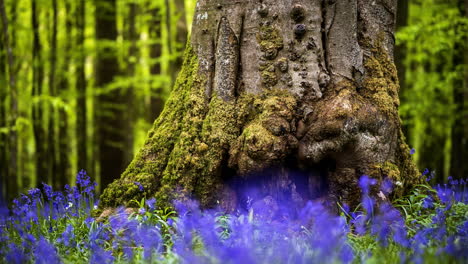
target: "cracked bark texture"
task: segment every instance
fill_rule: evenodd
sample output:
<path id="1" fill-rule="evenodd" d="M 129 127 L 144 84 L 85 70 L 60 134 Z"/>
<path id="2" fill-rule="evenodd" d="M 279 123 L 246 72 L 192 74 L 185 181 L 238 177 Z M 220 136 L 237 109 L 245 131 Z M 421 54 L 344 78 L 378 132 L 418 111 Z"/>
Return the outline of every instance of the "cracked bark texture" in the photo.
<path id="1" fill-rule="evenodd" d="M 401 130 L 398 112 L 398 80 L 393 58 L 396 0 L 307 1 L 303 0 L 198 0 L 191 39 L 187 46 L 183 68 L 163 112 L 149 133 L 145 145 L 121 177 L 108 186 L 101 197 L 101 206 L 132 205 L 129 201 L 145 197 L 155 197 L 163 204 L 175 199 L 197 198 L 205 208 L 219 205 L 229 211 L 248 200 L 256 204 L 270 204 L 287 199 L 300 207 L 308 200 L 322 198 L 332 203 L 340 200 L 355 206 L 359 200 L 358 178 L 365 173 L 379 180 L 388 177 L 398 183 L 391 197 L 398 197 L 411 185 L 417 182 L 418 173 L 411 159 Z M 255 193 L 245 194 L 239 190 L 254 183 L 257 187 Z M 140 182 L 145 188 L 144 192 L 139 191 L 134 181 Z"/>

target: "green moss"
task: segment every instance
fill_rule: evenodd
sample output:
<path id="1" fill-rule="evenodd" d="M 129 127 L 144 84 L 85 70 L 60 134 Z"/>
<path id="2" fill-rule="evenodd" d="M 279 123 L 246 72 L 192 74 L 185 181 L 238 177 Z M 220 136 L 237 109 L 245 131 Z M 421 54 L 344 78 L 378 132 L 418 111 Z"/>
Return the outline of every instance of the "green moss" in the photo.
<path id="1" fill-rule="evenodd" d="M 273 27 L 264 25 L 265 26 L 261 26 L 258 34 L 257 37 L 258 42 L 260 46 L 261 51 L 264 52 L 266 58 L 272 60 L 270 59 L 275 59 L 277 55 L 279 50 L 283 49 L 283 40 L 279 33 L 279 31 Z"/>
<path id="2" fill-rule="evenodd" d="M 241 135 L 236 139 L 231 147 L 230 154 L 230 166 L 237 167 L 240 174 L 245 174 L 256 171 L 259 171 L 280 162 L 289 154 L 288 152 L 295 143 L 290 141 L 295 139 L 289 135 L 291 129 L 289 124 L 293 119 L 296 107 L 297 101 L 291 94 L 284 90 L 279 90 L 275 89 L 255 98 L 253 102 L 254 109 L 251 110 L 256 114 L 247 123 L 244 128 Z"/>
<path id="3" fill-rule="evenodd" d="M 384 49 L 381 45 L 381 40 L 374 46 L 371 47 L 372 56 L 366 59 L 364 65 L 366 72 L 366 77 L 363 83 L 364 88 L 361 94 L 372 101 L 383 113 L 394 118 L 398 118 L 398 109 L 399 103 L 398 92 L 399 86 L 396 68 L 394 64 Z"/>
<path id="4" fill-rule="evenodd" d="M 192 129 L 196 129 L 197 125 L 197 119 L 201 119 L 206 111 L 206 107 L 203 96 L 204 80 L 198 76 L 198 59 L 189 44 L 185 54 L 185 59 L 183 67 L 179 75 L 173 90 L 160 117 L 156 120 L 148 134 L 146 142 L 121 177 L 112 183 L 106 188 L 101 196 L 101 206 L 109 206 L 124 205 L 129 201 L 133 199 L 140 199 L 145 196 L 150 196 L 154 194 L 156 190 L 160 189 L 163 177 L 163 173 L 170 162 L 178 152 L 172 150 L 181 148 L 183 144 L 188 144 L 189 138 L 183 136 Z M 133 182 L 138 181 L 145 187 L 145 192 L 140 192 L 138 188 Z"/>

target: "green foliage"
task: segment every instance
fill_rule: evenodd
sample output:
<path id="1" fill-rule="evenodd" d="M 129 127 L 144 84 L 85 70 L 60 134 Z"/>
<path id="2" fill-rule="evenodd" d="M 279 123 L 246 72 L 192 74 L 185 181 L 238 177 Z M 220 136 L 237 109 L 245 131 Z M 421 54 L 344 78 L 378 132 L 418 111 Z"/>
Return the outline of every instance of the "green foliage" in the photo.
<path id="1" fill-rule="evenodd" d="M 85 0 L 58 0 L 55 7 L 54 1 L 32 0 L 4 0 L 9 37 L 15 64 L 10 69 L 4 44 L 3 27 L 0 22 L 0 82 L 1 86 L 0 99 L 0 144 L 1 148 L 0 163 L 7 163 L 12 160 L 8 147 L 9 134 L 13 131 L 17 133 L 17 170 L 11 172 L 20 192 L 40 184 L 36 174 L 39 164 L 43 163 L 49 172 L 41 177 L 44 182 L 62 185 L 73 180 L 72 171 L 77 171 L 81 163 L 98 179 L 100 166 L 96 146 L 99 140 L 93 136 L 97 131 L 96 116 L 113 114 L 108 109 L 125 109 L 125 122 L 130 131 L 129 148 L 122 142 L 109 142 L 113 146 L 125 147 L 129 158 L 143 144 L 142 140 L 161 110 L 170 92 L 178 66 L 172 67 L 181 56 L 186 41 L 177 36 L 186 36 L 195 7 L 195 0 L 116 0 L 116 14 L 117 40 L 96 39 L 96 18 L 106 15 L 101 11 L 113 7 L 110 1 L 99 1 Z M 112 76 L 111 82 L 98 88 L 96 72 L 97 57 L 117 56 L 118 75 Z M 130 94 L 125 102 L 113 102 L 103 107 L 97 104 L 100 98 L 115 93 Z M 16 98 L 13 97 L 13 88 L 9 86 L 9 72 L 13 72 L 16 82 Z M 32 25 L 33 11 L 31 7 L 34 1 L 36 5 L 37 28 Z M 39 114 L 41 122 L 33 122 L 33 108 L 42 110 Z M 63 175 L 63 171 L 55 171 L 60 163 L 67 170 L 61 180 L 52 175 Z M 80 161 L 79 146 L 84 146 L 86 160 Z M 17 116 L 13 115 L 12 103 L 18 104 Z M 37 137 L 38 129 L 44 134 L 44 141 Z M 34 36 L 38 37 L 38 46 L 33 45 Z M 36 66 L 40 66 L 44 72 L 38 74 Z M 52 37 L 56 28 L 56 40 Z M 41 147 L 45 154 L 38 151 Z M 57 19 L 54 25 L 54 13 Z"/>
<path id="2" fill-rule="evenodd" d="M 409 144 L 417 150 L 415 157 L 417 163 L 420 168 L 432 167 L 441 175 L 448 176 L 450 168 L 451 150 L 451 132 L 456 119 L 467 114 L 456 110 L 457 106 L 454 101 L 454 92 L 458 89 L 462 89 L 463 79 L 467 68 L 463 63 L 463 57 L 468 47 L 467 41 L 468 33 L 468 18 L 462 14 L 462 10 L 457 5 L 457 1 L 427 0 L 422 1 L 414 0 L 409 3 L 409 17 L 408 26 L 399 31 L 396 37 L 398 46 L 403 44 L 406 48 L 405 67 L 406 81 L 401 92 L 401 102 L 400 112 L 404 124 L 409 130 L 408 136 Z"/>

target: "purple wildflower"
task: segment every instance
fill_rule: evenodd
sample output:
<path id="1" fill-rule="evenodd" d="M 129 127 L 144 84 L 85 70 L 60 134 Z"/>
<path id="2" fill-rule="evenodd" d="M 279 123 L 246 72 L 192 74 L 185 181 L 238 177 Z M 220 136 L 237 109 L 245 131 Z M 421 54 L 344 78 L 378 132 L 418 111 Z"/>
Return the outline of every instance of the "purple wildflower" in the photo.
<path id="1" fill-rule="evenodd" d="M 155 210 L 155 206 L 156 200 L 155 198 L 151 198 L 151 199 L 146 200 L 146 202 L 145 202 L 150 211 L 154 211 Z"/>
<path id="2" fill-rule="evenodd" d="M 434 207 L 433 201 L 434 202 L 431 196 L 429 196 L 427 197 L 423 200 L 422 207 L 426 209 L 429 209 Z"/>
<path id="3" fill-rule="evenodd" d="M 359 180 L 359 186 L 364 194 L 368 194 L 370 189 L 371 184 L 372 185 L 374 185 L 378 182 L 376 180 L 371 178 L 367 175 L 362 175 L 360 179 Z"/>
<path id="4" fill-rule="evenodd" d="M 134 184 L 138 186 L 139 190 L 139 191 L 143 192 L 144 190 L 144 188 L 140 182 L 134 182 Z"/>
<path id="5" fill-rule="evenodd" d="M 39 240 L 34 252 L 35 259 L 35 263 L 37 263 L 48 264 L 61 263 L 61 261 L 57 254 L 55 247 L 48 242 L 42 237 Z"/>
<path id="6" fill-rule="evenodd" d="M 19 246 L 14 243 L 10 243 L 8 246 L 8 250 L 9 249 L 5 256 L 5 259 L 7 263 L 11 263 L 18 264 L 27 263 L 29 258 L 27 257 L 25 253 Z"/>
<path id="7" fill-rule="evenodd" d="M 429 173 L 429 169 L 427 168 L 425 168 L 425 169 L 422 173 L 423 176 L 427 175 Z"/>
<path id="8" fill-rule="evenodd" d="M 67 247 L 75 247 L 73 246 L 77 243 L 74 240 L 75 236 L 74 233 L 74 229 L 72 224 L 69 224 L 64 231 L 58 241 L 63 244 Z"/>
<path id="9" fill-rule="evenodd" d="M 416 150 L 413 148 L 412 148 L 409 153 L 411 154 L 409 155 L 411 155 L 415 154 Z"/>
<path id="10" fill-rule="evenodd" d="M 79 187 L 84 188 L 88 187 L 90 184 L 91 183 L 90 178 L 87 174 L 85 170 L 82 170 L 77 174 L 76 179 L 76 183 Z"/>
<path id="11" fill-rule="evenodd" d="M 103 249 L 98 245 L 93 245 L 91 248 L 91 252 L 92 252 L 91 256 L 90 261 L 91 264 L 99 264 L 112 263 L 114 262 L 114 258 L 111 251 L 107 251 Z"/>
<path id="12" fill-rule="evenodd" d="M 381 191 L 386 195 L 390 194 L 391 193 L 393 188 L 393 184 L 391 180 L 389 178 L 385 178 L 382 183 L 381 186 Z"/>
<path id="13" fill-rule="evenodd" d="M 52 187 L 45 183 L 42 183 L 44 192 L 47 199 L 50 201 L 52 200 L 53 192 Z"/>

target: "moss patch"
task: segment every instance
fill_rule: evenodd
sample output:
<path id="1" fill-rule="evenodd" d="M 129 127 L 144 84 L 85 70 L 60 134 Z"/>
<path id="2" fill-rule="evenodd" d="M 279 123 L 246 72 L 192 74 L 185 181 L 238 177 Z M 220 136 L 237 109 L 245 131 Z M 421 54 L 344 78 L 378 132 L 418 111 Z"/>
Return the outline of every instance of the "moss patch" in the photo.
<path id="1" fill-rule="evenodd" d="M 297 101 L 290 93 L 284 90 L 273 90 L 253 99 L 253 109 L 251 110 L 254 114 L 244 128 L 241 135 L 235 141 L 231 146 L 229 163 L 231 167 L 235 167 L 241 175 L 262 170 L 280 162 L 297 146 L 297 140 L 291 135 L 292 129 L 291 124 L 294 118 Z"/>

